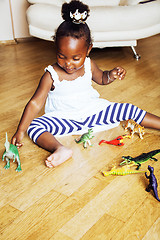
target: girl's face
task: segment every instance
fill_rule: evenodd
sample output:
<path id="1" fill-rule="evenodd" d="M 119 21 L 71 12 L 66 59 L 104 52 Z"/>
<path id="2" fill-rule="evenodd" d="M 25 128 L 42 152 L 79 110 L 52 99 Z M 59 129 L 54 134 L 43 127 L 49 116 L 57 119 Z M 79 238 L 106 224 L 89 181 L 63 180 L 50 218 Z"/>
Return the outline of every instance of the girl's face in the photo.
<path id="1" fill-rule="evenodd" d="M 83 38 L 78 39 L 71 37 L 67 36 L 69 37 L 64 37 L 60 38 L 57 48 L 57 62 L 59 66 L 63 69 L 69 74 L 75 73 L 75 72 L 83 67 L 86 56 L 88 55 L 92 48 L 92 44 L 89 48 L 86 46 L 86 40 Z"/>

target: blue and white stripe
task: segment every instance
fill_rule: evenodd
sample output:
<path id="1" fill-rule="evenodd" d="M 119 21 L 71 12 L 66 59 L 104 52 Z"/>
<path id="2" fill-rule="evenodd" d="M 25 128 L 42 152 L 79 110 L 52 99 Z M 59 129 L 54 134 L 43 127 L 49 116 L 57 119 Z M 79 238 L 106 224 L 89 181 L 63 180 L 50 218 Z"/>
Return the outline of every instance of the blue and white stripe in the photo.
<path id="1" fill-rule="evenodd" d="M 84 129 L 93 128 L 97 126 L 111 125 L 112 124 L 125 120 L 132 119 L 138 123 L 139 124 L 141 123 L 146 113 L 146 111 L 142 110 L 139 108 L 131 104 L 127 103 L 111 103 L 107 108 L 97 113 L 87 117 L 84 121 L 77 121 L 72 119 L 68 119 L 53 117 L 48 116 L 44 115 L 40 117 L 33 120 L 29 127 L 27 132 L 28 132 L 29 137 L 35 142 L 36 142 L 40 135 L 44 133 L 45 132 L 49 132 L 55 136 L 58 136 L 65 135 L 73 133 L 73 134 Z"/>

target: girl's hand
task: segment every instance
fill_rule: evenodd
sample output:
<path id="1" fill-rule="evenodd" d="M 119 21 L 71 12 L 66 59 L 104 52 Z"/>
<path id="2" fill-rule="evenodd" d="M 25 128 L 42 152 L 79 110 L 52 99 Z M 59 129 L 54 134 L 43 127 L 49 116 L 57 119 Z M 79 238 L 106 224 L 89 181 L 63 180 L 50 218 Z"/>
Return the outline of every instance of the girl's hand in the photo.
<path id="1" fill-rule="evenodd" d="M 21 142 L 24 136 L 24 132 L 17 131 L 12 138 L 11 143 L 16 146 L 17 146 L 18 149 L 20 147 L 23 146 L 23 143 Z"/>
<path id="2" fill-rule="evenodd" d="M 119 80 L 123 80 L 126 74 L 126 70 L 121 67 L 115 67 L 115 68 L 111 70 L 109 74 L 110 78 L 115 80 L 115 79 L 119 78 Z"/>

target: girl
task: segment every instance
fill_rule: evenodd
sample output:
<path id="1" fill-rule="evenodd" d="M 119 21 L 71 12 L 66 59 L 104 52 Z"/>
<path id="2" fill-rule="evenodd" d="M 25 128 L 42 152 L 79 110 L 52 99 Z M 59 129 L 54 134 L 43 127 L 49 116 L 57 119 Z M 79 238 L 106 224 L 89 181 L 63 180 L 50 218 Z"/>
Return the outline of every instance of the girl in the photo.
<path id="1" fill-rule="evenodd" d="M 80 134 L 87 132 L 88 128 L 93 128 L 94 131 L 102 131 L 117 126 L 121 120 L 125 120 L 132 119 L 146 127 L 160 129 L 160 118 L 156 116 L 146 112 L 131 104 L 125 103 L 116 103 L 110 102 L 104 99 L 100 99 L 97 91 L 92 86 L 91 80 L 101 85 L 105 85 L 109 84 L 118 78 L 121 80 L 125 77 L 126 72 L 122 67 L 117 67 L 109 71 L 101 71 L 98 67 L 88 56 L 92 48 L 92 43 L 90 31 L 88 26 L 85 22 L 89 13 L 89 8 L 81 2 L 73 0 L 69 3 L 62 4 L 62 16 L 64 20 L 60 25 L 57 30 L 54 38 L 57 51 L 56 52 L 57 62 L 47 67 L 44 74 L 41 79 L 37 89 L 25 108 L 16 132 L 12 138 L 12 143 L 18 147 L 22 146 L 22 141 L 24 134 L 27 130 L 29 136 L 36 144 L 52 153 L 45 161 L 47 167 L 54 167 L 64 162 L 72 156 L 72 150 L 64 146 L 56 140 L 55 136 L 74 134 Z M 45 114 L 38 118 L 34 119 L 45 103 Z"/>

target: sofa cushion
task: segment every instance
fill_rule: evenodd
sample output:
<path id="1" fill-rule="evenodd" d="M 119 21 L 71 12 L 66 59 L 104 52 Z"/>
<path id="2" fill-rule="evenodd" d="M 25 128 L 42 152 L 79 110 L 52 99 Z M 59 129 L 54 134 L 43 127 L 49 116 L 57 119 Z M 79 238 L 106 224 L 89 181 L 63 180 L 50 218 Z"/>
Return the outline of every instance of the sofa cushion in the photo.
<path id="1" fill-rule="evenodd" d="M 83 0 L 81 1 L 89 6 L 118 6 L 120 2 L 120 0 Z"/>
<path id="2" fill-rule="evenodd" d="M 38 3 L 49 4 L 58 6 L 62 6 L 62 4 L 66 1 L 62 0 L 27 0 L 29 3 L 34 4 Z"/>
<path id="3" fill-rule="evenodd" d="M 88 5 L 91 6 L 118 6 L 120 2 L 120 0 L 82 0 L 83 3 Z M 33 4 L 38 3 L 49 4 L 53 5 L 60 6 L 65 2 L 70 2 L 70 0 L 28 0 L 29 3 Z"/>

